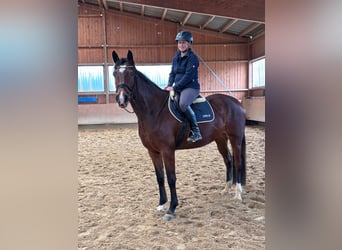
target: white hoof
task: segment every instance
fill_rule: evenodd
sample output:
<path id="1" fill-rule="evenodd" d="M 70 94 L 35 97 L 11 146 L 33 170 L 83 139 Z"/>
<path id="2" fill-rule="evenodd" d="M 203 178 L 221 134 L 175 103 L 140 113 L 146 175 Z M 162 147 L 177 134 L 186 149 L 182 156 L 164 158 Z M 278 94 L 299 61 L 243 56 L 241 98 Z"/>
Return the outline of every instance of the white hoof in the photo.
<path id="1" fill-rule="evenodd" d="M 227 182 L 225 186 L 224 190 L 221 191 L 221 195 L 223 195 L 228 193 L 230 188 L 231 188 L 232 185 L 231 182 Z"/>
<path id="2" fill-rule="evenodd" d="M 157 207 L 157 211 L 161 212 L 166 211 L 164 209 L 164 205 L 160 205 L 158 206 Z"/>
<path id="3" fill-rule="evenodd" d="M 242 186 L 241 183 L 237 183 L 237 188 L 240 194 L 243 192 Z"/>
<path id="4" fill-rule="evenodd" d="M 243 190 L 242 189 L 241 183 L 237 183 L 235 189 L 235 194 L 234 199 L 241 201 L 242 201 L 242 195 L 241 195 Z"/>
<path id="5" fill-rule="evenodd" d="M 242 197 L 241 194 L 235 194 L 234 199 L 240 201 L 242 201 Z"/>

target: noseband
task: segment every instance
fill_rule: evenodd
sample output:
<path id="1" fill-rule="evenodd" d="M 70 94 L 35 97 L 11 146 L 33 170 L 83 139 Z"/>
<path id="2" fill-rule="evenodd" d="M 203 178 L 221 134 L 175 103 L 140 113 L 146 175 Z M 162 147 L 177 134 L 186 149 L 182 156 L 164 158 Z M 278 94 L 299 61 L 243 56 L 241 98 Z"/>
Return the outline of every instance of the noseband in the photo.
<path id="1" fill-rule="evenodd" d="M 122 84 L 119 84 L 117 88 L 118 90 L 120 89 L 124 89 L 128 94 L 129 98 L 131 97 L 133 90 L 133 89 L 126 84 L 124 83 L 120 83 Z"/>
<path id="2" fill-rule="evenodd" d="M 134 72 L 134 83 L 133 87 L 131 87 L 124 83 L 122 83 L 117 86 L 117 90 L 122 89 L 123 89 L 127 92 L 129 100 L 131 99 L 133 91 L 135 87 L 136 83 L 136 76 Z M 118 69 L 129 68 L 134 68 L 134 66 L 129 66 L 123 65 L 118 67 L 120 68 Z"/>
<path id="3" fill-rule="evenodd" d="M 136 84 L 136 76 L 135 72 L 133 73 L 134 81 L 133 87 L 131 87 L 124 83 L 122 83 L 117 86 L 117 90 L 122 89 L 127 93 L 128 97 L 128 101 L 134 100 L 133 96 L 133 92 L 135 88 Z M 134 68 L 134 66 L 127 66 L 123 65 L 125 66 L 119 66 L 119 69 L 126 68 Z M 134 113 L 134 111 L 130 111 L 125 108 L 123 109 L 129 113 Z"/>

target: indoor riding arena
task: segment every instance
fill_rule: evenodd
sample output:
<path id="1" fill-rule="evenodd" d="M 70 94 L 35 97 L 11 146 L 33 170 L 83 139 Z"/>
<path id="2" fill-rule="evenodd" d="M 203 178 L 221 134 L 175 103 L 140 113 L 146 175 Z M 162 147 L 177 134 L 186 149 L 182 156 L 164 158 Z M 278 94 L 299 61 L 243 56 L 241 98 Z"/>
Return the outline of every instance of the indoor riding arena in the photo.
<path id="1" fill-rule="evenodd" d="M 78 249 L 265 249 L 265 100 L 265 24 L 264 1 L 256 1 L 250 6 L 235 0 L 226 5 L 218 0 L 207 1 L 199 0 L 197 4 L 179 0 L 166 2 L 154 0 L 130 1 L 108 1 L 78 0 L 78 224 Z M 167 85 L 173 56 L 177 50 L 176 34 L 183 30 L 191 31 L 193 38 L 192 50 L 199 56 L 199 79 L 202 97 L 218 94 L 233 96 L 241 105 L 245 112 L 246 170 L 246 183 L 242 191 L 242 200 L 235 199 L 235 184 L 226 190 L 226 166 L 215 142 L 192 149 L 176 150 L 175 155 L 176 188 L 179 202 L 173 218 L 169 220 L 164 219 L 166 211 L 157 211 L 160 193 L 153 163 L 139 136 L 138 116 L 131 104 L 124 108 L 118 107 L 116 98 L 119 84 L 115 82 L 113 75 L 114 66 L 112 51 L 116 51 L 120 57 L 125 58 L 129 50 L 134 54 L 135 67 L 163 90 Z M 165 185 L 168 200 L 164 208 L 169 208 L 171 197 L 165 170 Z M 228 142 L 229 151 L 233 153 L 232 146 Z"/>
<path id="2" fill-rule="evenodd" d="M 176 212 L 176 218 L 168 223 L 163 220 L 163 213 L 157 211 L 158 199 L 158 187 L 152 163 L 145 149 L 140 141 L 136 124 L 99 127 L 83 128 L 79 129 L 79 249 L 265 249 L 265 187 L 264 128 L 260 126 L 247 126 L 246 130 L 247 152 L 247 183 L 244 190 L 242 203 L 233 199 L 233 192 L 223 193 L 225 182 L 225 167 L 221 156 L 217 151 L 215 143 L 196 149 L 176 151 L 177 189 L 180 203 Z"/>

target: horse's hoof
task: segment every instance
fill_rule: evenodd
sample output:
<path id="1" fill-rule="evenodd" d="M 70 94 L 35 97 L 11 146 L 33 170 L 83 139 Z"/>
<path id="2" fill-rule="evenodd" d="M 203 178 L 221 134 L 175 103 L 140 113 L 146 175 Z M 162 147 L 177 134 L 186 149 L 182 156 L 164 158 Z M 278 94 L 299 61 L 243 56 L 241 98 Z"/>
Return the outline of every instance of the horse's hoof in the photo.
<path id="1" fill-rule="evenodd" d="M 224 195 L 229 194 L 229 190 L 230 190 L 232 185 L 231 182 L 227 182 L 224 189 L 221 191 L 221 195 Z"/>
<path id="2" fill-rule="evenodd" d="M 174 217 L 175 219 L 175 215 L 173 214 L 165 214 L 163 217 L 163 218 L 165 221 L 169 221 L 173 219 Z"/>
<path id="3" fill-rule="evenodd" d="M 159 205 L 159 207 L 158 205 L 156 209 L 158 210 L 156 211 L 163 212 L 165 211 L 164 206 L 164 205 Z"/>
<path id="4" fill-rule="evenodd" d="M 238 201 L 242 202 L 242 196 L 240 195 L 235 195 L 233 199 Z"/>
<path id="5" fill-rule="evenodd" d="M 220 192 L 221 195 L 225 195 L 229 193 L 229 190 L 226 190 L 226 188 Z"/>

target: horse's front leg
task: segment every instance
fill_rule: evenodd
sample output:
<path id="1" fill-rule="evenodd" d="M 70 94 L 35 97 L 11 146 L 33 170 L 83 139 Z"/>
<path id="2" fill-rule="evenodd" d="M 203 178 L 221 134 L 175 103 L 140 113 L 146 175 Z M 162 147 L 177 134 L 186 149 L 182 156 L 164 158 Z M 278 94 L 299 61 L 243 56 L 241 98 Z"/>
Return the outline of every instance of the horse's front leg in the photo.
<path id="1" fill-rule="evenodd" d="M 175 210 L 178 205 L 178 201 L 176 189 L 176 182 L 175 163 L 175 151 L 168 151 L 163 153 L 163 158 L 167 175 L 167 178 L 170 190 L 171 198 L 170 206 L 166 214 L 170 216 L 168 217 L 164 217 L 165 220 L 169 220 L 172 219 L 175 214 Z"/>
<path id="2" fill-rule="evenodd" d="M 159 194 L 160 198 L 159 201 L 159 205 L 157 206 L 157 210 L 160 211 L 164 211 L 164 205 L 167 201 L 167 197 L 165 187 L 164 173 L 163 162 L 161 154 L 158 152 L 153 151 L 149 150 L 149 154 L 152 160 L 155 170 L 155 172 L 159 188 Z"/>

